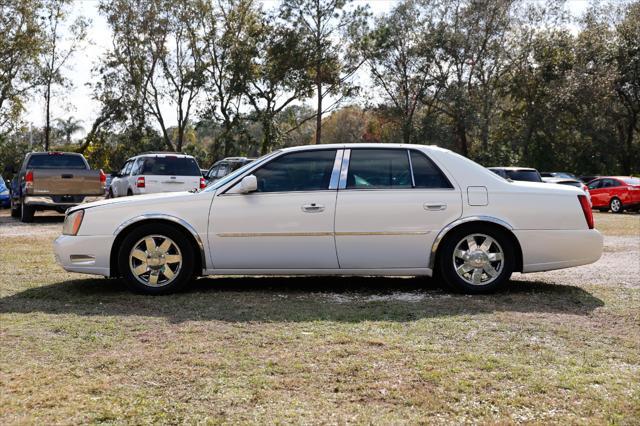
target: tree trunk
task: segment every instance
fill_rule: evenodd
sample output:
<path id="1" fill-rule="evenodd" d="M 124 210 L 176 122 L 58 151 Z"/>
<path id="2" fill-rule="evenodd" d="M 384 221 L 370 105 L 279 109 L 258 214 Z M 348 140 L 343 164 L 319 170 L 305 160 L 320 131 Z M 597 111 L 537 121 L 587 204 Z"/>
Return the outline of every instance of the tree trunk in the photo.
<path id="1" fill-rule="evenodd" d="M 463 120 L 456 120 L 456 136 L 459 152 L 462 155 L 466 157 L 468 156 L 468 145 L 466 132 L 466 128 L 465 124 Z"/>
<path id="2" fill-rule="evenodd" d="M 409 119 L 405 119 L 403 125 L 402 131 L 403 137 L 403 143 L 406 144 L 410 144 L 411 142 L 412 128 L 412 124 L 410 120 Z"/>
<path id="3" fill-rule="evenodd" d="M 318 82 L 316 86 L 317 88 L 317 105 L 316 128 L 316 133 L 315 144 L 321 144 L 322 109 L 322 84 Z"/>
<path id="4" fill-rule="evenodd" d="M 261 155 L 266 155 L 269 151 L 270 146 L 272 141 L 271 140 L 273 136 L 272 131 L 272 121 L 267 118 L 263 118 L 262 122 L 263 130 L 263 140 L 261 150 Z"/>
<path id="5" fill-rule="evenodd" d="M 45 143 L 44 150 L 49 152 L 50 140 L 50 110 L 51 88 L 51 82 L 49 81 L 47 85 L 45 96 L 46 110 L 46 114 L 45 121 L 46 119 L 45 130 Z"/>

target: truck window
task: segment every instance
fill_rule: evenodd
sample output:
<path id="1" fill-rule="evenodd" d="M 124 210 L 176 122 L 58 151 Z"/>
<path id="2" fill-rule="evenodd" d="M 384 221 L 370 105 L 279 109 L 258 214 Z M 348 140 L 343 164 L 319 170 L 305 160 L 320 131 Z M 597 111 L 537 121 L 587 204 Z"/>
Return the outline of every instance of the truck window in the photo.
<path id="1" fill-rule="evenodd" d="M 76 155 L 54 154 L 48 154 L 44 155 L 34 155 L 29 159 L 26 169 L 76 169 L 83 170 L 88 168 L 82 156 Z"/>

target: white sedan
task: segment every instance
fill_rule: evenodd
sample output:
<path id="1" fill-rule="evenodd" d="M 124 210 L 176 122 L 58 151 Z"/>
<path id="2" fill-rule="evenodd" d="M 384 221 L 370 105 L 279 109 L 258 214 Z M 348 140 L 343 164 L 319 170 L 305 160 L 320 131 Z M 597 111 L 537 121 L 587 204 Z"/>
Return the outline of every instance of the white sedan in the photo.
<path id="1" fill-rule="evenodd" d="M 54 241 L 57 261 L 68 271 L 123 278 L 133 290 L 150 294 L 169 293 L 185 286 L 193 277 L 210 275 L 354 275 L 432 276 L 436 270 L 445 282 L 458 291 L 483 294 L 506 284 L 513 271 L 534 272 L 571 267 L 596 262 L 602 254 L 603 238 L 594 227 L 591 209 L 584 193 L 577 187 L 508 181 L 468 159 L 450 151 L 433 146 L 384 144 L 306 146 L 283 149 L 264 156 L 201 191 L 161 194 L 109 200 L 77 206 L 67 212 L 62 235 Z"/>

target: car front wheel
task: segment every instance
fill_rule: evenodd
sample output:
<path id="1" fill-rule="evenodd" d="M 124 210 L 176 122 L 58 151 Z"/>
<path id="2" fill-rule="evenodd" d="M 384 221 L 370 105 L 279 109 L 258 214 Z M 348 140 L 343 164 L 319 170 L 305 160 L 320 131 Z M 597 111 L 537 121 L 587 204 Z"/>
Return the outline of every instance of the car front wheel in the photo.
<path id="1" fill-rule="evenodd" d="M 194 250 L 184 233 L 172 226 L 158 223 L 141 226 L 133 230 L 123 241 L 120 247 L 118 258 L 119 270 L 129 288 L 136 292 L 148 294 L 165 294 L 177 291 L 185 286 L 192 279 L 194 272 Z"/>
<path id="2" fill-rule="evenodd" d="M 622 203 L 619 199 L 615 197 L 611 199 L 610 204 L 610 210 L 614 213 L 621 213 L 623 212 L 623 208 Z"/>
<path id="3" fill-rule="evenodd" d="M 492 292 L 504 285 L 509 279 L 515 267 L 515 258 L 513 244 L 505 232 L 494 228 L 484 227 L 466 227 L 453 231 L 452 235 L 447 235 L 438 254 L 438 265 L 440 274 L 447 284 L 456 291 L 472 294 L 476 294 Z"/>

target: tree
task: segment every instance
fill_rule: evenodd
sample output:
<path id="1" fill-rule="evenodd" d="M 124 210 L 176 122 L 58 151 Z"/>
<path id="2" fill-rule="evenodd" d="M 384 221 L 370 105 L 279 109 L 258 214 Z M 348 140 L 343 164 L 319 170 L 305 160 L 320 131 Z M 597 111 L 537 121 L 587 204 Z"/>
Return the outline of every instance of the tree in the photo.
<path id="1" fill-rule="evenodd" d="M 207 81 L 203 88 L 207 96 L 207 105 L 204 116 L 222 122 L 222 132 L 217 138 L 222 144 L 222 157 L 228 156 L 232 149 L 242 141 L 242 123 L 240 111 L 247 88 L 249 74 L 247 71 L 257 53 L 255 42 L 261 30 L 260 13 L 254 0 L 229 0 L 217 2 L 217 7 L 209 1 L 199 1 L 198 6 L 199 12 L 191 31 L 200 41 L 196 51 Z"/>
<path id="2" fill-rule="evenodd" d="M 260 152 L 265 155 L 274 144 L 278 134 L 278 130 L 275 124 L 275 119 L 277 115 L 293 102 L 303 100 L 311 96 L 313 87 L 308 72 L 308 64 L 303 44 L 298 32 L 278 24 L 263 15 L 260 34 L 256 45 L 259 55 L 254 58 L 249 68 L 248 82 L 245 94 L 248 102 L 262 126 L 263 134 Z"/>
<path id="3" fill-rule="evenodd" d="M 64 26 L 69 16 L 72 0 L 45 0 L 43 12 L 44 16 L 42 29 L 44 40 L 43 48 L 40 53 L 41 59 L 41 84 L 44 96 L 45 112 L 44 147 L 45 151 L 49 150 L 51 127 L 51 104 L 54 93 L 55 86 L 67 87 L 73 83 L 63 75 L 62 68 L 79 48 L 86 38 L 89 21 L 83 17 L 78 17 L 64 30 Z"/>
<path id="4" fill-rule="evenodd" d="M 137 2 L 119 0 L 112 2 L 103 2 L 100 7 L 113 31 L 113 47 L 104 59 L 103 74 L 110 74 L 110 80 L 121 87 L 120 93 L 125 93 L 120 99 L 123 109 L 129 112 L 125 115 L 132 119 L 135 128 L 142 132 L 148 116 L 154 117 L 161 130 L 167 148 L 174 151 L 180 151 L 183 145 L 185 132 L 189 124 L 193 108 L 204 82 L 202 65 L 196 52 L 198 42 L 191 30 L 191 22 L 197 19 L 198 9 L 193 2 L 174 2 L 166 0 L 148 0 Z M 166 102 L 174 107 L 177 130 L 175 140 L 170 136 L 163 106 Z"/>
<path id="5" fill-rule="evenodd" d="M 452 122 L 455 136 L 456 148 L 462 155 L 468 156 L 470 152 L 469 131 L 475 125 L 476 115 L 476 108 L 473 102 L 480 94 L 477 89 L 480 81 L 488 82 L 495 81 L 487 72 L 494 75 L 503 57 L 501 50 L 506 45 L 504 41 L 511 22 L 511 13 L 514 0 L 483 0 L 475 1 L 453 0 L 445 6 L 447 23 L 442 45 L 443 56 L 438 66 L 439 81 L 442 86 L 442 93 L 437 104 L 439 110 L 448 116 Z"/>
<path id="6" fill-rule="evenodd" d="M 69 116 L 66 120 L 61 118 L 56 119 L 57 127 L 60 132 L 64 135 L 66 143 L 69 144 L 71 143 L 71 138 L 73 134 L 78 132 L 84 130 L 83 126 L 81 125 L 82 121 L 74 118 L 73 116 Z"/>
<path id="7" fill-rule="evenodd" d="M 42 41 L 38 19 L 38 14 L 41 6 L 39 0 L 26 0 L 22 1 L 0 0 L 0 56 L 0 129 L 10 128 L 17 120 L 23 108 L 24 101 L 30 90 L 37 85 L 37 67 L 38 59 L 42 46 Z"/>
<path id="8" fill-rule="evenodd" d="M 342 97 L 351 95 L 353 87 L 348 83 L 363 62 L 349 53 L 349 43 L 344 42 L 360 33 L 362 27 L 366 26 L 366 21 L 368 17 L 368 8 L 361 6 L 353 8 L 348 7 L 352 0 L 283 0 L 280 9 L 280 14 L 282 19 L 293 24 L 294 29 L 301 34 L 306 51 L 305 55 L 309 61 L 309 75 L 313 82 L 316 94 L 316 130 L 315 143 L 319 144 L 322 140 L 322 115 L 336 106 Z M 323 107 L 323 102 L 326 97 L 340 93 L 340 98 L 329 107 Z"/>
<path id="9" fill-rule="evenodd" d="M 377 20 L 375 28 L 361 45 L 364 57 L 368 65 L 375 86 L 380 88 L 383 98 L 391 104 L 392 109 L 401 124 L 403 143 L 411 143 L 414 130 L 414 118 L 420 106 L 430 108 L 433 102 L 437 98 L 439 87 L 434 75 L 440 52 L 439 47 L 443 25 L 441 12 L 434 1 L 407 0 L 395 7 L 390 14 L 381 17 Z"/>

